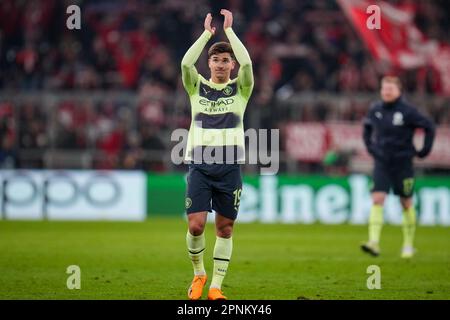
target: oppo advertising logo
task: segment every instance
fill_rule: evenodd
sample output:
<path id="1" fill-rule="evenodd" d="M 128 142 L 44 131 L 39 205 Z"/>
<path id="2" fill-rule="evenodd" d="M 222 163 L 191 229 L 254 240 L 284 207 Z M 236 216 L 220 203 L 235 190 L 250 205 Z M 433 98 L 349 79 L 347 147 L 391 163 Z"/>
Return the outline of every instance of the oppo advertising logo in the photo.
<path id="1" fill-rule="evenodd" d="M 0 210 L 4 219 L 55 219 L 96 220 L 100 219 L 111 220 L 141 220 L 145 218 L 145 174 L 140 172 L 129 172 L 125 173 L 115 172 L 107 173 L 76 171 L 11 171 L 1 175 L 0 204 Z"/>

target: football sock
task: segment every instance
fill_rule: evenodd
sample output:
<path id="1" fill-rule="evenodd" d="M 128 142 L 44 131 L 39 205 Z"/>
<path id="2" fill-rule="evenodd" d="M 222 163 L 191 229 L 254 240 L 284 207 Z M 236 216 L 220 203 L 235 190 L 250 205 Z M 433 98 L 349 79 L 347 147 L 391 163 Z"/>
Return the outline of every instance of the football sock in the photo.
<path id="1" fill-rule="evenodd" d="M 194 236 L 190 234 L 189 229 L 186 236 L 186 241 L 190 259 L 191 259 L 195 275 L 202 275 L 206 274 L 204 267 L 203 258 L 205 247 L 205 238 L 204 233 L 198 236 Z"/>
<path id="2" fill-rule="evenodd" d="M 412 247 L 413 245 L 414 237 L 416 226 L 416 213 L 415 209 L 412 205 L 411 207 L 403 211 L 402 227 L 403 231 L 403 245 L 404 247 L 408 246 Z"/>
<path id="3" fill-rule="evenodd" d="M 216 237 L 216 241 L 214 251 L 214 265 L 212 281 L 210 287 L 211 288 L 216 288 L 221 289 L 222 282 L 226 274 L 229 263 L 231 257 L 233 244 L 232 237 L 226 238 Z"/>
<path id="4" fill-rule="evenodd" d="M 383 222 L 383 207 L 379 205 L 372 205 L 370 212 L 369 221 L 369 243 L 376 244 L 378 245 L 380 238 Z"/>

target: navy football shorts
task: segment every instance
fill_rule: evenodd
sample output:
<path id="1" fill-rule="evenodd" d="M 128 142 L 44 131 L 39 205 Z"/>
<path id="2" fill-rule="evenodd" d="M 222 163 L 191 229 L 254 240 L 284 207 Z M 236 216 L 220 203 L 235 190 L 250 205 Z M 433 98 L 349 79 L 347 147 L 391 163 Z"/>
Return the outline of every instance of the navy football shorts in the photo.
<path id="1" fill-rule="evenodd" d="M 373 187 L 371 191 L 374 192 L 379 191 L 389 193 L 390 189 L 392 188 L 395 195 L 406 198 L 413 196 L 414 186 L 414 173 L 412 161 L 407 161 L 394 165 L 384 163 L 376 160 L 373 173 Z"/>
<path id="2" fill-rule="evenodd" d="M 235 220 L 237 216 L 240 202 L 240 198 L 242 190 L 242 181 L 240 164 L 190 164 L 187 180 L 187 188 L 185 204 L 187 214 L 207 211 L 212 212 L 212 210 L 221 215 L 230 219 Z"/>

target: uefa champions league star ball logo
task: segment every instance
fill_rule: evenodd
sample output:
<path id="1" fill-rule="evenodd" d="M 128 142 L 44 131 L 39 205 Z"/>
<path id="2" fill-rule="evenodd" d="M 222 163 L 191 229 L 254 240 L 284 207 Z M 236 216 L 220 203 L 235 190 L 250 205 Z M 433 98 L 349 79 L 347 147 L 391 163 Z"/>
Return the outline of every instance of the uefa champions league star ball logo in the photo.
<path id="1" fill-rule="evenodd" d="M 230 96 L 233 92 L 233 90 L 230 86 L 226 86 L 223 90 L 223 92 L 226 96 Z"/>

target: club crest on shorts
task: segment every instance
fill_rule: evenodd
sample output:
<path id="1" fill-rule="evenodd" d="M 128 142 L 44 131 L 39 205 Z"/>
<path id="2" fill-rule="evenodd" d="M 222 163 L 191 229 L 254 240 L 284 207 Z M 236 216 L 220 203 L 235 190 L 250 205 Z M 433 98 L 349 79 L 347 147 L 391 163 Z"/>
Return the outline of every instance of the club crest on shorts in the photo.
<path id="1" fill-rule="evenodd" d="M 190 199 L 189 197 L 185 199 L 185 208 L 188 209 L 191 207 L 192 203 L 191 197 Z"/>

